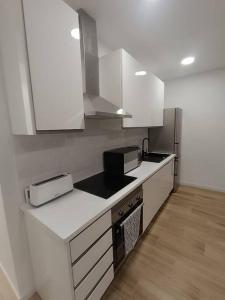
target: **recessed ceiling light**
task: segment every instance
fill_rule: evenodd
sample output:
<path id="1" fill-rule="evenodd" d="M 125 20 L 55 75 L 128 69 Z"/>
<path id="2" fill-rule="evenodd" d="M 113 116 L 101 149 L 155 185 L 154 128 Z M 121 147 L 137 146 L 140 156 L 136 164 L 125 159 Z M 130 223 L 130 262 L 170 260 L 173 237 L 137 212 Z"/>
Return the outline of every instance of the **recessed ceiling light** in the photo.
<path id="1" fill-rule="evenodd" d="M 80 33 L 79 28 L 75 28 L 71 30 L 71 36 L 75 39 L 80 40 Z"/>
<path id="2" fill-rule="evenodd" d="M 139 76 L 144 76 L 148 73 L 145 71 L 138 71 L 134 73 L 136 74 L 134 75 Z"/>
<path id="3" fill-rule="evenodd" d="M 194 63 L 195 59 L 195 57 L 187 57 L 185 58 L 181 61 L 182 66 L 183 65 L 189 65 L 193 63 Z"/>
<path id="4" fill-rule="evenodd" d="M 126 114 L 125 113 L 124 109 L 120 108 L 121 109 L 118 109 L 116 113 L 120 115 L 122 114 Z"/>

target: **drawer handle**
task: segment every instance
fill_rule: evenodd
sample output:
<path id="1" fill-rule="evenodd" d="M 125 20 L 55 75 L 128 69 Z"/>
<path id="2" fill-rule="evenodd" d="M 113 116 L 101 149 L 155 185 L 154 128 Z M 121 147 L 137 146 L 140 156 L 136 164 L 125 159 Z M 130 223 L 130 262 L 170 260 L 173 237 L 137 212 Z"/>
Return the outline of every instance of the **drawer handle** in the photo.
<path id="1" fill-rule="evenodd" d="M 88 272 L 80 281 L 75 287 L 75 289 L 78 288 L 78 287 L 89 274 L 101 260 L 105 255 L 112 247 L 114 245 L 111 245 L 105 252 L 97 261 L 91 268 Z"/>

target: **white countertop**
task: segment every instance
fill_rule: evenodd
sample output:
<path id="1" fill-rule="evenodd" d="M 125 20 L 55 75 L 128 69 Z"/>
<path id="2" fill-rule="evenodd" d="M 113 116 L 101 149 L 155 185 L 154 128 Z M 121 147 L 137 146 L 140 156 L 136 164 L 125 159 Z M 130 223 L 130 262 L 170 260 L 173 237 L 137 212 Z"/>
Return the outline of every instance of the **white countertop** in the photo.
<path id="1" fill-rule="evenodd" d="M 32 217 L 42 225 L 51 233 L 66 243 L 78 234 L 99 217 L 111 208 L 122 199 L 145 181 L 175 157 L 176 155 L 172 154 L 160 163 L 142 162 L 141 166 L 126 174 L 137 178 L 137 179 L 109 198 L 106 199 L 75 189 L 71 192 L 39 208 L 34 208 L 30 206 L 23 207 L 24 213 Z"/>

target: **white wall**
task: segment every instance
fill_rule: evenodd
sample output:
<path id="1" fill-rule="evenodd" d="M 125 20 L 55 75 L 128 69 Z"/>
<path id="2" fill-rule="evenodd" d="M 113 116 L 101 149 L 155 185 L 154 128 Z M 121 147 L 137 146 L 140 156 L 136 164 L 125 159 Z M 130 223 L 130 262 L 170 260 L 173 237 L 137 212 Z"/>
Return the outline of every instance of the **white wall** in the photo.
<path id="1" fill-rule="evenodd" d="M 35 136 L 12 136 L 9 127 L 8 111 L 4 111 L 0 117 L 0 138 L 1 142 L 0 161 L 0 174 L 1 178 L 0 182 L 4 191 L 3 195 L 4 203 L 7 207 L 5 211 L 13 256 L 13 263 L 15 268 L 16 278 L 18 282 L 14 282 L 11 276 L 11 269 L 5 264 L 5 268 L 20 298 L 27 297 L 33 290 L 32 273 L 30 268 L 29 253 L 27 250 L 26 234 L 23 221 L 23 216 L 19 209 L 20 205 L 24 202 L 24 188 L 32 183 L 63 172 L 71 172 L 75 181 L 79 180 L 103 170 L 102 153 L 108 149 L 128 145 L 141 144 L 141 140 L 147 136 L 147 129 L 139 129 L 123 130 L 121 129 L 119 120 L 109 121 L 89 121 L 87 130 L 79 132 L 52 134 L 46 134 Z M 5 104 L 3 101 L 8 101 L 6 96 L 0 104 L 0 112 L 3 112 L 2 108 Z M 0 236 L 0 245 L 4 243 Z M 3 143 L 6 139 L 10 143 Z M 3 128 L 2 124 L 6 124 Z"/>
<path id="2" fill-rule="evenodd" d="M 4 58 L 10 54 L 15 60 L 17 53 L 17 46 L 13 47 L 8 43 L 8 39 L 5 39 L 0 48 L 0 182 L 1 190 L 0 209 L 1 225 L 0 236 L 0 263 L 7 274 L 14 289 L 19 299 L 26 299 L 34 290 L 28 245 L 26 238 L 26 232 L 22 213 L 20 207 L 24 200 L 24 188 L 32 183 L 63 172 L 71 172 L 75 181 L 79 180 L 103 170 L 102 155 L 103 151 L 111 148 L 126 145 L 140 144 L 142 139 L 147 135 L 147 129 L 135 129 L 121 130 L 121 122 L 117 120 L 100 121 L 96 120 L 90 120 L 85 131 L 76 131 L 68 133 L 50 134 L 44 134 L 36 136 L 13 136 L 11 132 L 9 116 L 7 104 L 9 93 L 12 97 L 12 88 L 14 92 L 14 97 L 18 97 L 11 83 L 6 81 L 5 73 L 3 70 L 3 62 L 7 61 Z M 17 63 L 12 60 L 10 64 L 4 65 L 6 69 L 10 67 L 13 70 L 14 78 L 21 78 L 20 70 L 16 67 Z M 4 22 L 4 18 L 0 18 L 1 40 L 9 34 Z M 12 14 L 9 22 L 14 23 L 15 35 L 21 28 L 20 24 Z M 108 50 L 101 43 L 99 51 L 100 55 L 105 54 Z M 20 6 L 20 0 L 10 0 L 10 5 Z M 0 2 L 0 12 L 3 12 L 5 2 Z M 17 84 L 18 93 L 22 93 L 23 86 Z M 16 46 L 16 40 L 12 34 L 11 40 Z"/>
<path id="3" fill-rule="evenodd" d="M 24 188 L 30 184 L 58 174 L 62 172 L 72 172 L 74 181 L 80 180 L 86 177 L 102 171 L 103 167 L 102 153 L 106 150 L 122 146 L 140 144 L 143 138 L 147 136 L 147 129 L 137 129 L 125 130 L 119 129 L 111 122 L 103 121 L 99 124 L 92 120 L 84 132 L 78 132 L 47 135 L 29 136 L 14 137 L 14 149 L 16 157 L 16 162 L 19 186 L 22 198 Z M 95 129 L 98 125 L 103 129 Z"/>
<path id="4" fill-rule="evenodd" d="M 21 200 L 19 189 L 16 165 L 16 161 L 13 141 L 13 137 L 11 133 L 8 110 L 6 101 L 7 99 L 7 94 L 2 73 L 2 58 L 0 54 L 0 142 L 0 174 L 1 196 L 1 200 L 2 204 L 0 208 L 1 212 L 0 214 L 4 217 L 5 221 L 3 221 L 7 228 L 1 232 L 0 241 L 1 247 L 5 248 L 0 252 L 0 262 L 4 270 L 7 274 L 13 287 L 18 297 L 21 298 L 31 293 L 33 289 L 33 285 L 31 269 L 29 258 L 28 246 L 26 240 L 26 234 L 21 212 L 19 207 L 19 203 Z"/>
<path id="5" fill-rule="evenodd" d="M 30 268 L 29 254 L 27 250 L 26 234 L 23 222 L 23 216 L 19 209 L 24 200 L 24 188 L 34 182 L 65 172 L 71 172 L 75 181 L 79 180 L 103 170 L 102 153 L 108 149 L 128 145 L 141 144 L 141 140 L 147 136 L 147 129 L 138 129 L 124 130 L 118 129 L 119 124 L 113 124 L 107 121 L 97 122 L 93 121 L 87 126 L 90 128 L 83 132 L 79 132 L 55 134 L 49 134 L 34 136 L 12 136 L 8 131 L 4 132 L 5 138 L 12 140 L 13 145 L 5 145 L 5 152 L 10 153 L 11 160 L 10 164 L 16 170 L 8 169 L 4 176 L 4 172 L 9 166 L 5 156 L 0 156 L 0 162 L 4 163 L 1 174 L 4 178 L 3 186 L 11 190 L 4 193 L 4 199 L 8 207 L 6 214 L 8 218 L 8 224 L 10 235 L 10 239 L 13 244 L 12 248 L 18 288 L 16 283 L 13 285 L 21 299 L 33 291 L 32 274 Z M 1 116 L 0 128 L 3 122 L 9 126 L 8 118 Z M 94 129 L 99 126 L 103 129 Z M 15 182 L 14 178 L 15 174 L 17 178 Z M 12 270 L 6 267 L 6 271 Z M 14 153 L 11 157 L 11 151 Z"/>
<path id="6" fill-rule="evenodd" d="M 12 287 L 14 288 L 15 293 L 17 293 L 18 288 L 14 262 L 11 249 L 9 234 L 6 219 L 5 210 L 2 193 L 1 189 L 1 185 L 0 188 L 0 270 L 3 272 L 10 282 Z"/>
<path id="7" fill-rule="evenodd" d="M 165 107 L 181 107 L 183 111 L 181 158 L 181 180 L 184 184 L 201 186 L 206 188 L 225 191 L 225 160 L 224 156 L 225 152 L 225 69 L 202 73 L 197 75 L 166 82 L 165 98 Z"/>
<path id="8" fill-rule="evenodd" d="M 101 57 L 107 54 L 111 51 L 105 44 L 100 41 L 98 41 L 98 56 Z"/>

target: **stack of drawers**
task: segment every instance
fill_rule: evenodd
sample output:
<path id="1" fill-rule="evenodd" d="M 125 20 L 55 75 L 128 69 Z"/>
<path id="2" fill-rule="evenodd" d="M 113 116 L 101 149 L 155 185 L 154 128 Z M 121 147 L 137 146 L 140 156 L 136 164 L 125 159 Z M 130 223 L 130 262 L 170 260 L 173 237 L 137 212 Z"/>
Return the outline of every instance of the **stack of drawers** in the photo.
<path id="1" fill-rule="evenodd" d="M 113 261 L 113 257 L 111 219 L 111 211 L 106 213 L 77 236 L 70 242 L 71 259 L 74 285 L 75 297 L 76 300 L 82 300 L 86 299 L 91 300 L 99 300 L 107 289 L 114 277 Z"/>

